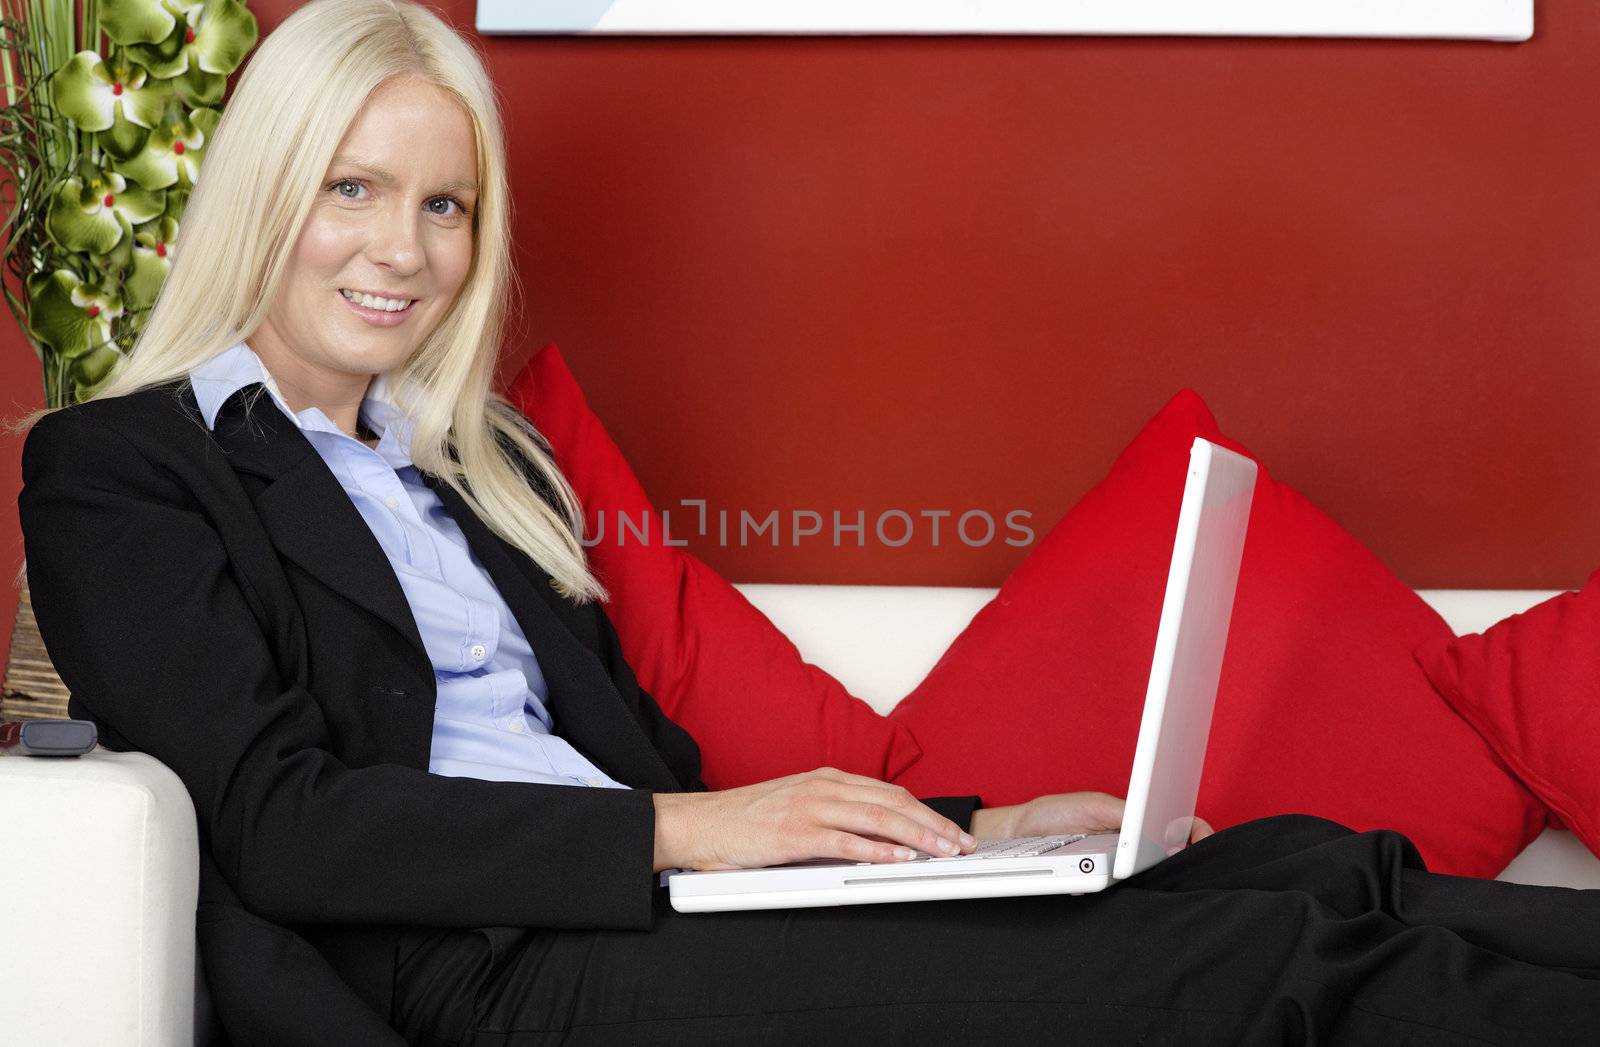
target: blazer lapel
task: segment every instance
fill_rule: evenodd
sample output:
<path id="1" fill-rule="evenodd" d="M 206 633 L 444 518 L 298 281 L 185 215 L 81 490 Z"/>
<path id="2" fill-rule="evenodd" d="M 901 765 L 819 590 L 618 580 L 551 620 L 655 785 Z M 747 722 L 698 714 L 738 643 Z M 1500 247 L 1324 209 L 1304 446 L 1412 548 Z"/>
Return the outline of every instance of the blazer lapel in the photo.
<path id="1" fill-rule="evenodd" d="M 213 436 L 235 470 L 260 478 L 251 491 L 257 511 L 275 547 L 319 580 L 396 629 L 413 647 L 423 676 L 432 681 L 432 668 L 408 601 L 385 551 L 306 436 L 256 383 L 232 395 L 219 411 Z M 423 472 L 423 481 L 438 494 L 514 615 L 535 652 L 549 688 L 548 706 L 557 734 L 623 784 L 672 792 L 682 787 L 623 704 L 604 665 L 575 636 L 577 610 L 549 587 L 549 575 L 497 536 L 477 517 L 448 483 Z M 243 399 L 252 389 L 264 392 L 246 414 Z M 199 417 L 191 386 L 183 390 L 195 417 Z"/>
<path id="2" fill-rule="evenodd" d="M 595 653 L 581 643 L 575 634 L 576 621 L 569 624 L 562 619 L 582 613 L 552 589 L 550 576 L 534 562 L 494 533 L 447 482 L 424 472 L 423 481 L 436 492 L 466 536 L 473 551 L 512 610 L 538 658 L 548 689 L 548 707 L 556 733 L 623 784 L 660 791 L 677 791 L 682 787 L 615 691 L 615 682 Z"/>
<path id="3" fill-rule="evenodd" d="M 251 490 L 258 513 L 270 537 L 281 552 L 339 594 L 377 616 L 411 642 L 431 679 L 431 666 L 404 592 L 382 547 L 353 506 L 348 495 L 300 429 L 278 407 L 258 382 L 230 396 L 218 413 L 213 434 L 235 471 L 255 475 L 265 484 Z M 243 402 L 252 390 L 262 392 L 247 414 Z M 186 387 L 187 397 L 193 402 L 192 388 Z"/>

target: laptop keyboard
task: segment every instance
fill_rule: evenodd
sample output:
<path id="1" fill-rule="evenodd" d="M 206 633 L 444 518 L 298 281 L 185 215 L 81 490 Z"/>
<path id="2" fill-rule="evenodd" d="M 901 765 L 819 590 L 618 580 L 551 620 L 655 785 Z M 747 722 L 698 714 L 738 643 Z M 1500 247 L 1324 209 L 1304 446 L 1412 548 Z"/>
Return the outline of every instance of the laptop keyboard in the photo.
<path id="1" fill-rule="evenodd" d="M 912 861 L 935 860 L 953 860 L 983 858 L 1037 857 L 1067 844 L 1086 838 L 1087 834 L 1080 833 L 1068 835 L 1033 836 L 981 842 L 972 854 L 950 855 L 933 855 L 916 850 Z"/>

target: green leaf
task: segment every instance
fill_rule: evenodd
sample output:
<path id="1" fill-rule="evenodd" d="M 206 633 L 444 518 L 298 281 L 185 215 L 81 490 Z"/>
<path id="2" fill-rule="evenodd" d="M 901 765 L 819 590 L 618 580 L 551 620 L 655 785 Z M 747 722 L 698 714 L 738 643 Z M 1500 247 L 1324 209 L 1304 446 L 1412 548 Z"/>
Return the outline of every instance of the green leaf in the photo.
<path id="1" fill-rule="evenodd" d="M 162 119 L 171 91 L 171 87 L 164 82 L 148 77 L 144 69 L 129 70 L 135 72 L 140 83 L 136 85 L 124 85 L 124 91 L 117 99 L 119 116 L 147 130 L 157 125 Z"/>
<path id="2" fill-rule="evenodd" d="M 180 81 L 176 86 L 193 105 L 214 105 L 222 99 L 227 76 L 239 66 L 258 39 L 258 25 L 254 15 L 240 0 L 200 0 L 185 7 L 188 22 L 179 21 L 165 38 L 157 42 L 133 44 L 127 48 L 128 56 L 150 71 L 151 75 L 165 81 Z M 186 40 L 186 30 L 194 25 L 194 40 Z"/>
<path id="3" fill-rule="evenodd" d="M 118 172 L 151 189 L 165 189 L 178 181 L 178 158 L 172 147 L 179 140 L 169 127 L 161 127 L 151 132 L 146 141 L 145 146 L 137 155 L 127 160 L 113 163 Z"/>
<path id="4" fill-rule="evenodd" d="M 204 148 L 207 140 L 215 131 L 222 117 L 221 111 L 213 108 L 200 108 L 189 114 L 188 118 L 194 129 L 200 133 L 198 148 Z"/>
<path id="5" fill-rule="evenodd" d="M 177 20 L 169 9 L 158 0 L 100 0 L 99 17 L 101 27 L 114 42 L 123 45 L 160 42 L 171 33 Z"/>
<path id="6" fill-rule="evenodd" d="M 124 216 L 131 225 L 139 225 L 162 215 L 164 208 L 164 193 L 132 186 L 125 188 L 114 196 L 114 209 Z"/>
<path id="7" fill-rule="evenodd" d="M 210 139 L 221 119 L 221 114 L 218 110 L 207 108 L 198 108 L 187 117 L 184 141 L 185 149 L 181 156 L 176 157 L 180 184 L 191 187 L 197 182 Z"/>
<path id="8" fill-rule="evenodd" d="M 114 342 L 109 342 L 92 349 L 69 364 L 69 373 L 74 383 L 81 387 L 77 398 L 79 402 L 99 386 L 121 359 L 123 355 Z"/>
<path id="9" fill-rule="evenodd" d="M 112 89 L 110 76 L 100 56 L 95 51 L 85 50 L 76 53 L 56 72 L 54 82 L 55 102 L 58 110 L 82 129 L 88 131 L 106 130 L 112 126 L 117 98 Z"/>
<path id="10" fill-rule="evenodd" d="M 29 323 L 37 339 L 62 355 L 71 357 L 83 354 L 99 339 L 98 332 L 103 326 L 109 335 L 109 323 L 89 316 L 85 307 L 77 304 L 73 298 L 84 284 L 71 270 L 59 269 L 50 273 L 38 273 L 26 280 L 30 298 Z"/>
<path id="11" fill-rule="evenodd" d="M 198 177 L 208 139 L 220 120 L 220 113 L 212 109 L 200 108 L 173 124 L 160 126 L 151 132 L 143 149 L 135 157 L 114 164 L 117 171 L 150 189 L 163 189 L 176 184 L 191 188 Z"/>
<path id="12" fill-rule="evenodd" d="M 123 296 L 119 289 L 105 287 L 91 283 L 83 283 L 73 294 L 74 301 L 87 310 L 96 306 L 99 311 L 93 319 L 109 322 L 123 315 L 125 311 Z"/>
<path id="13" fill-rule="evenodd" d="M 191 61 L 185 71 L 170 81 L 189 104 L 195 106 L 209 106 L 220 102 L 224 96 L 227 79 L 227 74 L 213 74 L 203 71 L 197 62 Z"/>
<path id="14" fill-rule="evenodd" d="M 207 73 L 226 75 L 231 73 L 239 66 L 258 39 L 258 27 L 256 17 L 239 0 L 209 0 L 192 46 L 198 58 L 198 66 Z"/>
<path id="15" fill-rule="evenodd" d="M 154 250 L 161 249 L 170 254 L 177 240 L 179 229 L 179 223 L 169 212 L 156 219 L 139 227 L 134 238 L 138 245 Z M 171 190 L 166 194 L 170 197 L 177 190 Z"/>
<path id="16" fill-rule="evenodd" d="M 165 0 L 168 9 L 191 25 L 196 25 L 202 17 L 203 12 L 214 0 Z"/>
<path id="17" fill-rule="evenodd" d="M 122 229 L 117 222 L 114 210 L 104 204 L 105 191 L 111 187 L 88 188 L 77 178 L 68 178 L 52 199 L 46 219 L 46 234 L 65 250 L 103 254 L 110 251 L 122 237 Z"/>
<path id="18" fill-rule="evenodd" d="M 106 154 L 115 159 L 124 160 L 129 159 L 136 155 L 143 149 L 149 134 L 147 129 L 121 116 L 120 111 L 113 125 L 109 130 L 99 132 L 96 140 Z"/>
<path id="19" fill-rule="evenodd" d="M 125 49 L 128 57 L 148 70 L 153 77 L 163 80 L 179 75 L 187 69 L 190 63 L 191 50 L 185 43 L 185 25 L 179 22 L 166 39 L 154 44 L 131 44 Z"/>
<path id="20" fill-rule="evenodd" d="M 133 249 L 132 271 L 124 282 L 123 289 L 128 308 L 136 311 L 152 307 L 171 267 L 170 257 L 163 257 L 158 251 L 137 242 Z M 140 233 L 139 239 L 144 240 L 144 234 Z"/>
<path id="21" fill-rule="evenodd" d="M 73 402 L 82 402 L 93 397 L 120 372 L 126 357 L 111 346 L 107 346 L 105 351 L 115 353 L 114 365 L 108 369 L 104 376 L 90 384 L 83 384 L 76 372 L 69 376 L 68 383 L 72 388 Z"/>
<path id="22" fill-rule="evenodd" d="M 188 199 L 192 192 L 192 186 L 175 185 L 165 189 L 166 199 L 164 214 L 166 220 L 171 220 L 173 232 L 166 237 L 169 242 L 175 239 L 178 222 L 186 208 Z"/>
<path id="23" fill-rule="evenodd" d="M 115 247 L 108 253 L 93 260 L 102 275 L 101 283 L 113 279 L 120 281 L 121 274 L 132 266 L 132 253 L 134 242 L 134 231 L 126 214 L 114 206 L 113 212 L 122 234 Z"/>
<path id="24" fill-rule="evenodd" d="M 122 291 L 129 309 L 147 309 L 155 304 L 155 296 L 159 295 L 167 274 L 174 270 L 170 258 L 164 258 L 146 247 L 133 247 L 133 270 L 123 282 Z"/>
<path id="25" fill-rule="evenodd" d="M 124 313 L 121 295 L 114 290 L 104 289 L 96 285 L 84 283 L 72 291 L 71 300 L 82 312 L 87 322 L 88 335 L 84 344 L 71 350 L 63 350 L 63 355 L 70 360 L 86 355 L 111 338 L 111 321 Z"/>

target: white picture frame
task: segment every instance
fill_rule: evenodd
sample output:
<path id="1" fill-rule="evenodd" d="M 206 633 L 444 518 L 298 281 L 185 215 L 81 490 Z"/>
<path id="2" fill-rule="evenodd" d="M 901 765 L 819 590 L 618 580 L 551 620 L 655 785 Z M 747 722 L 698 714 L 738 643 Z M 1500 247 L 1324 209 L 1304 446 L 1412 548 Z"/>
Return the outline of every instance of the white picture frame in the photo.
<path id="1" fill-rule="evenodd" d="M 1005 34 L 1342 37 L 1471 39 L 1515 42 L 1530 39 L 1533 29 L 1533 0 L 478 0 L 476 28 L 484 34 Z"/>

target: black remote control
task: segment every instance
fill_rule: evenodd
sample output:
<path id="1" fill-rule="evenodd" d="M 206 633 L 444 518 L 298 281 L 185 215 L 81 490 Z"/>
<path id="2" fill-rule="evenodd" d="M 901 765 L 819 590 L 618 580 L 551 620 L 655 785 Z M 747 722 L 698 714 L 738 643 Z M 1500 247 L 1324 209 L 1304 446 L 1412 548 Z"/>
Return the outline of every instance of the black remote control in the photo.
<path id="1" fill-rule="evenodd" d="M 97 731 L 93 721 L 76 719 L 56 719 L 0 722 L 0 756 L 78 756 L 92 751 L 97 745 Z"/>

